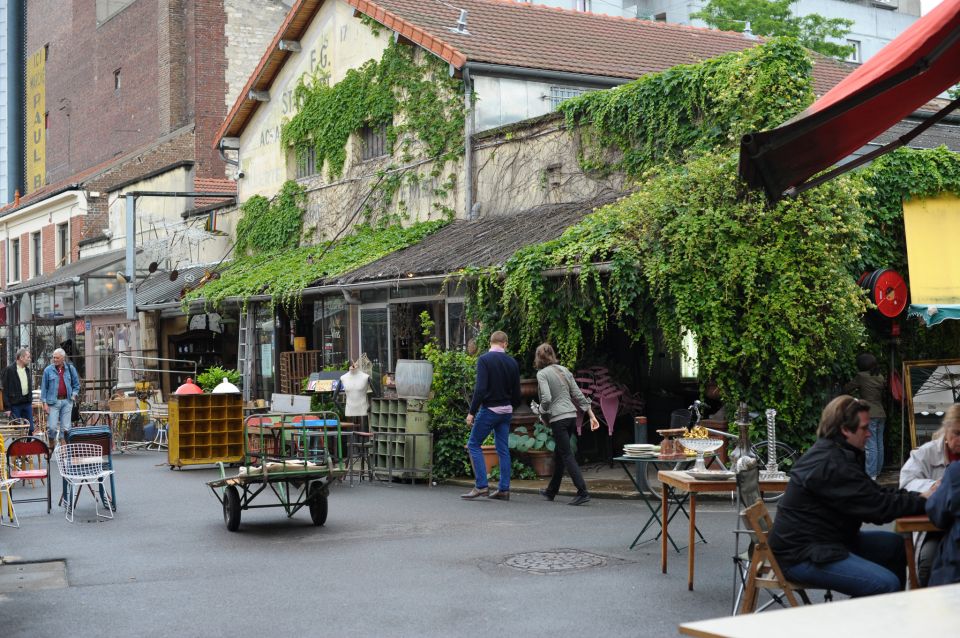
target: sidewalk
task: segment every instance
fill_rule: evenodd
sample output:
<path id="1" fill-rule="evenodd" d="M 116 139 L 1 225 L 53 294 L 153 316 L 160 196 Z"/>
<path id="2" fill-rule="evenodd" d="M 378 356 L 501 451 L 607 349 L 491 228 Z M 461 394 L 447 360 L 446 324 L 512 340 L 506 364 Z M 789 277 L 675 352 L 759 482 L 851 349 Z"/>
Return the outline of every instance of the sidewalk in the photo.
<path id="1" fill-rule="evenodd" d="M 612 467 L 607 463 L 599 462 L 580 467 L 592 498 L 617 499 L 639 499 L 640 495 L 619 464 L 615 462 Z M 511 491 L 519 493 L 537 493 L 539 489 L 547 488 L 549 478 L 535 480 L 511 479 Z M 898 487 L 899 470 L 887 470 L 880 474 L 878 482 L 883 487 Z M 572 497 L 576 495 L 576 490 L 569 478 L 564 476 L 559 495 Z M 474 479 L 466 477 L 447 479 L 446 484 L 470 488 L 474 486 Z M 710 498 L 714 495 L 700 495 L 704 497 Z"/>

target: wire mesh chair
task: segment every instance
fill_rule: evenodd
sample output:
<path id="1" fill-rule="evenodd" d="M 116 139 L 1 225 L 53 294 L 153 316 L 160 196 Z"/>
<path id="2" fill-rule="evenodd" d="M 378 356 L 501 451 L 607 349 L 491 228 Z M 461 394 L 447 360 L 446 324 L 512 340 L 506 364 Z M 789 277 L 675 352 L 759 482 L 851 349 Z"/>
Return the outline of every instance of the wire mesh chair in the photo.
<path id="1" fill-rule="evenodd" d="M 66 519 L 72 524 L 77 500 L 84 486 L 88 488 L 95 501 L 96 515 L 101 518 L 113 519 L 112 495 L 108 495 L 105 489 L 105 480 L 115 472 L 111 469 L 104 469 L 103 449 L 100 445 L 88 443 L 59 444 L 55 452 L 56 463 L 61 476 L 69 486 L 70 494 L 66 502 Z M 107 514 L 100 514 L 98 493 L 103 497 Z M 93 486 L 97 486 L 97 492 L 94 492 Z"/>

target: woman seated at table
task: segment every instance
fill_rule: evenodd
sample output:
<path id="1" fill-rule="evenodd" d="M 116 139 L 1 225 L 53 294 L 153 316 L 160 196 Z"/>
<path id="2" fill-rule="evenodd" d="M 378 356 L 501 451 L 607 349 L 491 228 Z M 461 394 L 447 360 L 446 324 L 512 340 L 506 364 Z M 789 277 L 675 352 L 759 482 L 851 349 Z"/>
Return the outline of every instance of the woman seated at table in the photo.
<path id="1" fill-rule="evenodd" d="M 960 463 L 952 463 L 947 469 L 942 480 L 942 484 L 927 502 L 926 510 L 932 522 L 943 531 L 945 541 L 938 544 L 938 552 L 934 557 L 929 576 L 929 585 L 933 586 L 960 582 L 960 509 Z"/>
<path id="2" fill-rule="evenodd" d="M 922 492 L 931 488 L 943 478 L 949 464 L 960 459 L 960 404 L 954 404 L 947 410 L 940 427 L 934 434 L 932 440 L 912 451 L 900 474 L 900 487 L 911 491 Z M 937 553 L 943 533 L 919 533 L 915 539 L 917 572 L 919 583 L 923 586 L 927 585 L 934 557 Z"/>
<path id="3" fill-rule="evenodd" d="M 865 469 L 864 448 L 869 436 L 869 405 L 848 395 L 841 395 L 830 402 L 823 410 L 817 432 L 818 440 L 794 465 L 785 494 L 780 503 L 769 540 L 769 544 L 786 577 L 793 582 L 812 588 L 829 589 L 855 597 L 898 591 L 905 587 L 906 559 L 901 536 L 885 531 L 860 531 L 863 523 L 884 524 L 900 517 L 924 513 L 926 494 L 881 487 L 869 477 Z"/>

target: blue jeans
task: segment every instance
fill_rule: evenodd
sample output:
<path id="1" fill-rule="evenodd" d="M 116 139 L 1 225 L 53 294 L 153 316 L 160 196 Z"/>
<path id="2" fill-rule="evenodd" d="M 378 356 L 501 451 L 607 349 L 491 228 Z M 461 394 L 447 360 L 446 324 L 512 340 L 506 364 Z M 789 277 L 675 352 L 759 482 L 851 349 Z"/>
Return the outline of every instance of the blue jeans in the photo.
<path id="1" fill-rule="evenodd" d="M 488 486 L 487 470 L 481 447 L 482 443 L 492 431 L 494 435 L 496 449 L 499 461 L 500 472 L 499 491 L 509 491 L 510 484 L 511 462 L 508 444 L 509 426 L 513 414 L 497 414 L 485 408 L 481 408 L 475 418 L 468 442 L 468 447 L 476 479 L 476 488 L 485 490 Z"/>
<path id="2" fill-rule="evenodd" d="M 72 424 L 71 419 L 72 413 L 73 401 L 69 399 L 57 399 L 56 403 L 49 404 L 48 423 L 48 435 L 51 448 L 56 440 L 59 425 L 61 437 L 66 441 L 66 435 L 71 428 Z"/>
<path id="3" fill-rule="evenodd" d="M 783 570 L 786 577 L 791 581 L 814 588 L 829 589 L 854 597 L 859 597 L 904 590 L 906 572 L 906 559 L 902 537 L 892 532 L 869 531 L 859 533 L 859 543 L 855 553 L 851 552 L 846 559 L 829 563 L 815 564 L 810 561 L 787 567 Z"/>
<path id="4" fill-rule="evenodd" d="M 11 405 L 10 410 L 12 418 L 17 419 L 25 419 L 29 421 L 29 434 L 32 435 L 34 431 L 33 406 L 31 402 L 21 404 Z"/>
<path id="5" fill-rule="evenodd" d="M 883 442 L 885 418 L 871 418 L 869 422 L 869 429 L 871 435 L 867 441 L 864 449 L 866 457 L 866 471 L 871 478 L 876 478 L 882 469 L 884 461 L 884 447 Z"/>

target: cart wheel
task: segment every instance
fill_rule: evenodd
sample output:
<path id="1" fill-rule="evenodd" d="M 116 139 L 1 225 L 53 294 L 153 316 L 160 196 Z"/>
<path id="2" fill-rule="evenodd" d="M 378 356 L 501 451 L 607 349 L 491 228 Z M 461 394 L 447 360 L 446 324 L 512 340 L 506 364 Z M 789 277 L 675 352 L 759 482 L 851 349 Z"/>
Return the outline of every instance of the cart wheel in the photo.
<path id="1" fill-rule="evenodd" d="M 328 502 L 326 493 L 322 485 L 314 484 L 310 490 L 310 504 L 309 506 L 311 518 L 315 526 L 323 526 L 326 520 L 328 511 Z"/>
<path id="2" fill-rule="evenodd" d="M 236 486 L 230 485 L 225 488 L 223 498 L 223 512 L 225 525 L 229 531 L 237 531 L 239 527 L 241 511 L 239 494 Z"/>

